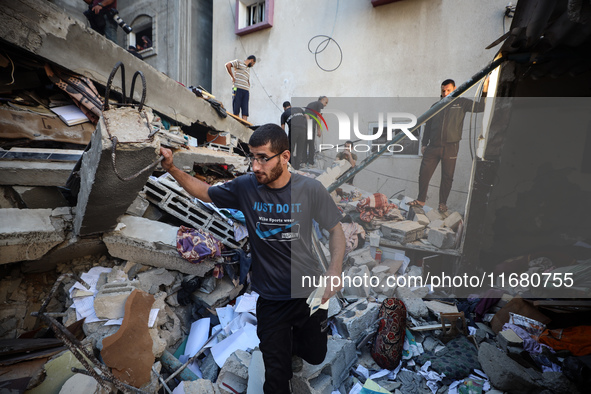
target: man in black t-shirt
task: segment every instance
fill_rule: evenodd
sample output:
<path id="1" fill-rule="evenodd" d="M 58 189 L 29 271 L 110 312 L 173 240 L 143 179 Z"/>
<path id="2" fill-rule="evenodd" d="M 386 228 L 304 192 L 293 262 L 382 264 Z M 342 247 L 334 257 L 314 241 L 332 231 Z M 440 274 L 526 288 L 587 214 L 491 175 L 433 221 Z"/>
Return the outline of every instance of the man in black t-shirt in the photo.
<path id="1" fill-rule="evenodd" d="M 288 139 L 289 137 L 289 145 L 291 149 L 291 158 L 290 162 L 295 169 L 300 169 L 301 163 L 306 163 L 307 159 L 306 151 L 307 147 L 306 141 L 307 123 L 307 119 L 302 108 L 296 107 L 292 107 L 289 101 L 285 101 L 283 104 L 284 111 L 281 117 L 281 126 L 285 131 L 285 124 L 287 124 L 289 128 Z"/>
<path id="2" fill-rule="evenodd" d="M 269 124 L 259 127 L 252 135 L 249 142 L 253 172 L 219 186 L 211 187 L 174 166 L 170 149 L 160 148 L 164 158 L 162 165 L 189 193 L 205 202 L 214 202 L 219 208 L 232 208 L 241 210 L 245 217 L 252 253 L 252 289 L 260 295 L 257 304 L 257 332 L 265 365 L 264 394 L 290 394 L 289 381 L 292 376 L 292 357 L 297 356 L 312 364 L 320 364 L 325 359 L 327 348 L 327 336 L 326 327 L 327 311 L 319 309 L 311 315 L 306 299 L 313 289 L 303 285 L 304 276 L 318 277 L 322 273 L 312 247 L 313 220 L 330 233 L 329 244 L 331 259 L 326 275 L 328 283 L 321 302 L 325 302 L 339 290 L 345 246 L 345 237 L 340 224 L 341 214 L 325 188 L 317 181 L 288 171 L 287 166 L 290 156 L 287 135 L 278 125 Z M 331 288 L 331 283 L 339 284 Z"/>
<path id="3" fill-rule="evenodd" d="M 315 140 L 316 136 L 321 137 L 322 131 L 317 125 L 315 121 L 313 121 L 313 130 L 312 139 L 307 141 L 307 156 L 303 162 L 311 166 L 314 165 L 315 153 Z M 317 117 L 322 111 L 322 109 L 328 105 L 328 98 L 325 96 L 320 96 L 317 101 L 312 102 L 308 104 L 306 108 L 306 115 L 308 119 L 311 116 Z"/>

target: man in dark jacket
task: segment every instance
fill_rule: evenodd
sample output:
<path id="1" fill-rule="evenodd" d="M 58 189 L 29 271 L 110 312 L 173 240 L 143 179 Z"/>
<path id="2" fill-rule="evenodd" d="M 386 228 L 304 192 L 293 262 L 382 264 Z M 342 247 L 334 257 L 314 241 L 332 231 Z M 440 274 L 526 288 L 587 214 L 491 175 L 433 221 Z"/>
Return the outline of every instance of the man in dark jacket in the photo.
<path id="1" fill-rule="evenodd" d="M 441 161 L 441 181 L 439 195 L 439 212 L 447 212 L 447 200 L 451 190 L 457 157 L 459 150 L 459 143 L 462 137 L 464 117 L 467 112 L 484 112 L 485 100 L 481 99 L 477 102 L 463 98 L 458 98 L 449 106 L 437 114 L 426 123 L 422 139 L 422 151 L 423 157 L 420 168 L 419 177 L 419 193 L 417 198 L 408 205 L 421 207 L 425 205 L 429 183 L 437 166 Z M 445 97 L 455 90 L 455 82 L 449 78 L 441 83 L 441 98 Z M 488 88 L 488 77 L 483 85 L 483 97 L 486 93 Z"/>

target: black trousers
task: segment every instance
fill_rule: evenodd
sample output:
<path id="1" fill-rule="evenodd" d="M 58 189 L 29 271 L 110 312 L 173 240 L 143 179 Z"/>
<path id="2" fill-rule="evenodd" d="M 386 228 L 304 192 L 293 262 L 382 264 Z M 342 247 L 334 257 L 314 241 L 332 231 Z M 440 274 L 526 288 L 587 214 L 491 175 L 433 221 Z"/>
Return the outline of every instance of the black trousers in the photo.
<path id="1" fill-rule="evenodd" d="M 257 333 L 260 340 L 259 347 L 262 353 L 265 367 L 265 373 L 264 394 L 290 394 L 289 381 L 293 375 L 291 365 L 292 356 L 297 355 L 309 363 L 316 365 L 323 362 L 327 351 L 327 330 L 322 331 L 322 327 L 327 318 L 327 310 L 317 310 L 311 317 L 309 307 L 304 299 L 296 299 L 285 301 L 278 301 L 266 300 L 259 296 L 257 304 Z"/>
<path id="2" fill-rule="evenodd" d="M 439 203 L 446 204 L 451 190 L 457 157 L 459 149 L 459 142 L 454 143 L 448 143 L 441 146 L 427 146 L 421 163 L 419 175 L 419 192 L 417 200 L 422 202 L 426 201 L 429 183 L 437 166 L 441 161 L 441 181 L 439 195 Z"/>
<path id="3" fill-rule="evenodd" d="M 291 163 L 294 168 L 299 169 L 301 165 L 307 163 L 307 145 L 306 134 L 307 132 L 305 128 L 295 127 L 290 129 L 290 131 L 292 159 Z"/>

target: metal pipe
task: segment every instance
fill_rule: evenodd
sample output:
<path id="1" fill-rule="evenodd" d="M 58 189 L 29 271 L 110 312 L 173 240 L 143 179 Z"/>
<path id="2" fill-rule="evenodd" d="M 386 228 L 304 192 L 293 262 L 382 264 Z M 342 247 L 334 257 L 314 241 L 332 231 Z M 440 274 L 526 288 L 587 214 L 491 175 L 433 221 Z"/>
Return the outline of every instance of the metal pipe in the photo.
<path id="1" fill-rule="evenodd" d="M 428 110 L 417 118 L 417 124 L 407 130 L 412 133 L 424 123 L 451 104 L 462 94 L 473 86 L 507 59 L 508 58 L 502 57 L 495 60 L 478 72 L 447 96 L 439 101 Z M 346 172 L 337 180 L 327 187 L 329 193 L 333 191 L 348 180 L 364 169 L 384 153 L 388 151 L 389 146 L 396 143 L 406 137 L 406 133 L 400 133 L 383 146 L 376 152 L 368 157 L 358 165 L 351 168 Z"/>

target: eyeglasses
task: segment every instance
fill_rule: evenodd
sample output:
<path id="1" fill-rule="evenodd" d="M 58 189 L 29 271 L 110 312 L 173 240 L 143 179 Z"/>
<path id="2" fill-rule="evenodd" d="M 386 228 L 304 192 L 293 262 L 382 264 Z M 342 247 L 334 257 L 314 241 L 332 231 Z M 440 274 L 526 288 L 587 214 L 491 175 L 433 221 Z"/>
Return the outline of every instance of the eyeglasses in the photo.
<path id="1" fill-rule="evenodd" d="M 272 159 L 280 155 L 280 154 L 284 152 L 282 151 L 270 157 L 256 157 L 252 155 L 247 156 L 247 160 L 248 159 L 250 164 L 252 165 L 255 160 L 259 165 L 263 165 L 265 164 Z"/>

